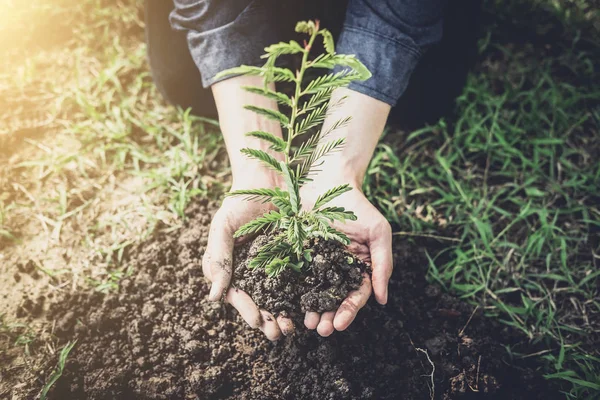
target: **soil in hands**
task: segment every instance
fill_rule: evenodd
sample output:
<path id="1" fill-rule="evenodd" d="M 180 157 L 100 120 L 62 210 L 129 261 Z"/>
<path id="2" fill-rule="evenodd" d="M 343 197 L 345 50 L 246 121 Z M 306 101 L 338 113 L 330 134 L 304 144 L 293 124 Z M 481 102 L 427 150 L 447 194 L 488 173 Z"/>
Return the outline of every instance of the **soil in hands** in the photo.
<path id="1" fill-rule="evenodd" d="M 310 247 L 312 251 L 312 261 L 299 273 L 290 268 L 286 268 L 279 275 L 269 278 L 263 268 L 248 268 L 248 264 L 256 255 L 261 246 L 267 243 L 269 237 L 262 235 L 237 249 L 234 258 L 234 285 L 249 294 L 258 306 L 276 315 L 281 314 L 288 315 L 300 321 L 306 311 L 324 312 L 336 310 L 350 291 L 358 289 L 363 279 L 362 274 L 368 269 L 365 264 L 346 251 L 343 245 L 338 242 L 332 241 L 316 240 Z"/>
<path id="2" fill-rule="evenodd" d="M 427 283 L 424 277 L 427 262 L 422 250 L 399 242 L 394 244 L 395 270 L 391 283 L 389 303 L 384 307 L 370 301 L 347 331 L 323 338 L 299 325 L 294 335 L 271 344 L 260 332 L 249 329 L 230 306 L 206 301 L 208 286 L 202 275 L 200 266 L 214 205 L 199 203 L 190 208 L 188 224 L 179 231 L 157 237 L 142 246 L 132 260 L 136 273 L 122 281 L 118 292 L 107 295 L 96 293 L 73 293 L 51 306 L 51 314 L 56 323 L 56 332 L 64 341 L 78 339 L 77 346 L 72 350 L 65 372 L 49 396 L 54 399 L 392 399 L 455 399 L 459 398 L 550 399 L 559 397 L 530 365 L 511 366 L 503 346 L 515 339 L 508 328 L 496 325 L 465 304 Z M 19 377 L 10 376 L 10 371 L 3 376 L 5 382 L 19 382 Z M 8 397 L 20 398 L 17 388 Z"/>

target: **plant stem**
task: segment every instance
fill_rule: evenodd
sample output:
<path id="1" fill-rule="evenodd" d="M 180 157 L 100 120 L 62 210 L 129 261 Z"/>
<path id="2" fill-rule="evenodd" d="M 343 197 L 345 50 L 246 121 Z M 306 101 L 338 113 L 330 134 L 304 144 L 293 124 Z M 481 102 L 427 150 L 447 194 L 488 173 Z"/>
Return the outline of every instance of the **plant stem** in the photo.
<path id="1" fill-rule="evenodd" d="M 319 30 L 319 25 L 317 21 L 314 31 L 312 33 L 308 43 L 305 47 L 300 68 L 296 75 L 296 80 L 295 93 L 292 99 L 292 109 L 290 121 L 288 127 L 288 131 L 285 155 L 285 160 L 286 164 L 290 164 L 290 156 L 292 140 L 295 136 L 294 128 L 296 119 L 298 115 L 298 110 L 299 100 L 301 96 L 303 76 L 305 72 L 309 54 Z"/>

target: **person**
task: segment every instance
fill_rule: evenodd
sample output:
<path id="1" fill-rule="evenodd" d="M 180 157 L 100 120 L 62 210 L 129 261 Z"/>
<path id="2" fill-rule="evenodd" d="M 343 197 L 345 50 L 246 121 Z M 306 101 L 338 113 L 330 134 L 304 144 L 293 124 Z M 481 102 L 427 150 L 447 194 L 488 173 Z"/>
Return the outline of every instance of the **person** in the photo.
<path id="1" fill-rule="evenodd" d="M 334 91 L 333 98 L 348 96 L 345 102 L 328 115 L 324 124 L 352 115 L 351 123 L 331 134 L 346 138 L 346 145 L 341 151 L 327 157 L 321 173 L 301 189 L 302 204 L 314 203 L 317 195 L 337 184 L 350 183 L 353 189 L 334 200 L 335 204 L 354 211 L 359 219 L 335 226 L 351 239 L 349 250 L 372 265 L 372 275 L 366 277 L 358 290 L 349 294 L 336 311 L 322 313 L 308 312 L 303 322 L 324 337 L 348 327 L 373 293 L 377 303 L 384 305 L 388 302 L 388 282 L 392 272 L 392 230 L 387 220 L 366 198 L 361 188 L 367 168 L 391 110 L 406 89 L 410 76 L 425 50 L 441 39 L 444 0 L 349 0 L 346 5 L 338 1 L 321 2 L 330 14 L 345 15 L 341 29 L 336 34 L 336 51 L 341 54 L 355 54 L 372 72 L 372 78 Z M 220 71 L 240 65 L 262 65 L 263 47 L 290 38 L 281 35 L 302 15 L 312 12 L 307 2 L 263 0 L 148 0 L 145 5 L 148 52 L 153 79 L 167 101 L 198 113 L 208 113 L 216 108 L 232 170 L 232 190 L 282 186 L 276 174 L 245 158 L 239 151 L 245 147 L 267 149 L 262 141 L 244 136 L 248 131 L 263 130 L 282 137 L 279 124 L 242 108 L 247 104 L 276 109 L 277 103 L 261 96 L 243 91 L 242 86 L 262 84 L 262 77 L 238 76 L 220 80 L 214 78 Z M 271 341 L 294 330 L 291 319 L 274 316 L 259 308 L 246 293 L 230 286 L 232 271 L 233 234 L 239 227 L 267 211 L 268 205 L 228 196 L 214 216 L 202 265 L 205 276 L 212 282 L 209 298 L 214 301 L 224 299 L 237 309 L 242 317 L 251 327 L 261 329 Z"/>

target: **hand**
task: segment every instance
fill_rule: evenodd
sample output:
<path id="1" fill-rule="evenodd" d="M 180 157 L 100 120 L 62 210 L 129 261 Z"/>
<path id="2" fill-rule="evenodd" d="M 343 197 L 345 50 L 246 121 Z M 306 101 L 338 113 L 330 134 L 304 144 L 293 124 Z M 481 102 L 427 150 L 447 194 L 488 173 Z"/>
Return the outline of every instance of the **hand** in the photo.
<path id="1" fill-rule="evenodd" d="M 372 277 L 364 273 L 364 279 L 360 288 L 350 293 L 337 310 L 323 313 L 307 312 L 305 318 L 305 324 L 308 329 L 316 329 L 319 334 L 325 337 L 331 335 L 335 330 L 343 331 L 352 323 L 358 312 L 365 305 L 373 290 L 378 303 L 383 305 L 387 303 L 388 295 L 388 282 L 392 272 L 393 265 L 391 245 L 392 241 L 392 233 L 390 225 L 383 215 L 369 202 L 360 189 L 355 186 L 352 190 L 333 200 L 327 205 L 340 206 L 352 211 L 357 215 L 357 221 L 337 222 L 331 225 L 347 235 L 351 241 L 348 250 L 366 263 L 371 264 L 372 270 Z M 326 188 L 319 190 L 322 185 L 307 185 L 302 194 L 303 202 L 312 207 L 317 196 L 329 188 L 346 182 L 332 183 L 332 179 L 326 179 Z"/>
<path id="2" fill-rule="evenodd" d="M 225 293 L 225 301 L 232 305 L 239 312 L 241 317 L 253 328 L 259 328 L 269 340 L 278 340 L 282 334 L 287 335 L 294 331 L 294 326 L 291 319 L 282 317 L 275 318 L 272 314 L 265 310 L 259 309 L 248 294 L 241 290 L 230 286 L 232 274 L 232 256 L 234 245 L 244 240 L 234 240 L 233 235 L 240 226 L 262 215 L 271 208 L 270 204 L 263 204 L 234 197 L 230 197 L 225 199 L 222 205 L 213 218 L 210 229 L 206 251 L 204 255 L 202 265 L 204 276 L 212 282 L 209 297 L 210 301 L 220 301 Z"/>
<path id="3" fill-rule="evenodd" d="M 256 76 L 238 76 L 211 85 L 219 115 L 219 119 L 230 161 L 233 179 L 232 190 L 255 188 L 266 188 L 280 186 L 277 174 L 246 158 L 239 150 L 246 147 L 260 149 L 269 152 L 268 145 L 264 141 L 246 136 L 247 132 L 258 130 L 268 131 L 277 136 L 282 137 L 281 128 L 278 123 L 267 119 L 244 108 L 246 104 L 277 110 L 276 102 L 259 95 L 242 90 L 244 86 L 263 86 L 263 78 Z M 290 318 L 279 317 L 275 319 L 271 313 L 258 308 L 249 295 L 239 289 L 230 287 L 232 272 L 232 257 L 234 245 L 244 240 L 235 241 L 233 237 L 238 228 L 268 211 L 269 205 L 233 197 L 225 199 L 221 207 L 214 216 L 210 229 L 206 251 L 202 262 L 204 275 L 212 282 L 209 299 L 213 301 L 225 300 L 238 310 L 243 319 L 252 327 L 261 329 L 269 340 L 277 340 L 281 335 L 293 332 L 294 326 Z"/>

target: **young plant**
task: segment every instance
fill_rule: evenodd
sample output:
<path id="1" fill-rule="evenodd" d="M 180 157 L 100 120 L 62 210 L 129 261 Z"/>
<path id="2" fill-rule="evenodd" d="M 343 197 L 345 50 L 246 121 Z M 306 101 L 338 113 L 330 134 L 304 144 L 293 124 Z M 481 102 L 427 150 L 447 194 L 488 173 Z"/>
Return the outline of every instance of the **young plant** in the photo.
<path id="1" fill-rule="evenodd" d="M 333 131 L 346 125 L 351 118 L 347 117 L 332 123 L 326 130 L 320 129 L 297 147 L 292 146 L 293 140 L 322 124 L 330 108 L 338 105 L 342 100 L 330 105 L 333 90 L 345 86 L 354 81 L 368 79 L 372 74 L 355 56 L 336 54 L 331 33 L 319 27 L 319 21 L 301 21 L 296 26 L 296 32 L 306 34 L 310 37 L 302 46 L 294 40 L 271 45 L 265 49 L 266 63 L 261 67 L 244 65 L 224 71 L 218 76 L 239 75 L 256 75 L 264 78 L 265 87 L 243 87 L 247 91 L 267 97 L 290 109 L 289 117 L 278 111 L 250 105 L 244 107 L 280 123 L 283 129 L 285 140 L 265 131 L 254 131 L 246 134 L 269 143 L 272 151 L 282 154 L 281 161 L 263 150 L 248 148 L 241 149 L 243 154 L 259 161 L 281 174 L 287 190 L 271 188 L 230 191 L 229 196 L 245 196 L 249 200 L 271 202 L 275 209 L 237 229 L 235 237 L 261 232 L 269 234 L 269 241 L 261 247 L 249 264 L 249 268 L 264 268 L 269 276 L 275 276 L 288 266 L 300 272 L 305 262 L 311 262 L 311 250 L 305 248 L 305 242 L 313 237 L 335 240 L 348 246 L 349 238 L 329 225 L 334 221 L 357 220 L 353 212 L 342 207 L 326 206 L 329 201 L 352 189 L 348 184 L 333 187 L 320 195 L 311 210 L 303 210 L 299 193 L 300 187 L 310 180 L 327 155 L 340 149 L 344 144 L 344 138 L 327 141 L 327 136 Z M 280 55 L 302 55 L 300 68 L 295 71 L 275 65 Z M 290 82 L 296 87 L 291 97 L 282 92 L 271 90 L 267 84 L 275 82 Z M 310 69 L 332 69 L 337 66 L 341 67 L 339 71 L 322 75 L 308 82 L 304 82 L 306 72 Z M 310 52 L 318 36 L 322 39 L 326 52 L 311 59 Z"/>

